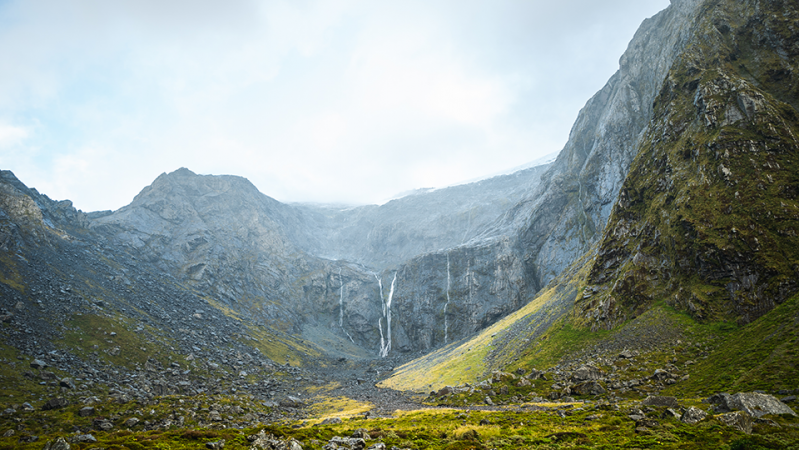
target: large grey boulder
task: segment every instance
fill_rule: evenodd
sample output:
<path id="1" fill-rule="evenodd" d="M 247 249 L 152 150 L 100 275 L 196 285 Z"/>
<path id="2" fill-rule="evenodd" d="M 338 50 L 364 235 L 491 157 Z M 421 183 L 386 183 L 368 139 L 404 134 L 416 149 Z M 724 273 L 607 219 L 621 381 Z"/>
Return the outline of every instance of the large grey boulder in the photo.
<path id="1" fill-rule="evenodd" d="M 789 407 L 771 395 L 753 392 L 747 393 L 739 393 L 732 395 L 724 393 L 714 395 L 707 400 L 710 403 L 715 405 L 715 411 L 723 413 L 733 411 L 743 411 L 754 417 L 759 418 L 768 414 L 787 414 L 796 416 L 796 413 Z"/>
<path id="2" fill-rule="evenodd" d="M 603 372 L 599 369 L 591 365 L 583 365 L 574 371 L 572 378 L 573 381 L 581 381 L 596 380 L 602 378 Z"/>
<path id="3" fill-rule="evenodd" d="M 693 407 L 689 407 L 683 414 L 680 420 L 685 423 L 690 424 L 695 424 L 699 422 L 707 417 L 707 413 L 699 408 Z"/>
<path id="4" fill-rule="evenodd" d="M 59 437 L 54 440 L 47 442 L 42 450 L 70 450 L 71 446 L 67 443 L 63 437 Z"/>

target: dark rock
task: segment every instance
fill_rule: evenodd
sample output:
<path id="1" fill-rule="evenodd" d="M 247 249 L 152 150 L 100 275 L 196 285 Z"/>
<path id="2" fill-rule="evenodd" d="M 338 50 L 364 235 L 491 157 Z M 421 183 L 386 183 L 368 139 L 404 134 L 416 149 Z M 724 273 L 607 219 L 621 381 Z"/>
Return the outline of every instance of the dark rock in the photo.
<path id="1" fill-rule="evenodd" d="M 581 395 L 599 395 L 604 394 L 608 391 L 597 381 L 588 381 L 581 383 L 577 384 L 571 387 L 571 393 L 575 393 Z"/>
<path id="2" fill-rule="evenodd" d="M 69 405 L 69 403 L 66 399 L 62 398 L 52 398 L 45 403 L 42 407 L 42 410 L 50 410 L 63 408 Z"/>
<path id="3" fill-rule="evenodd" d="M 205 445 L 207 449 L 214 450 L 219 450 L 224 448 L 226 440 L 222 439 L 218 440 L 220 441 L 211 442 L 207 442 Z"/>
<path id="4" fill-rule="evenodd" d="M 64 387 L 70 389 L 75 389 L 75 385 L 72 379 L 70 378 L 64 378 L 59 381 L 59 386 Z"/>
<path id="5" fill-rule="evenodd" d="M 44 446 L 43 450 L 69 450 L 72 448 L 63 437 L 59 437 L 54 440 L 48 441 Z"/>
<path id="6" fill-rule="evenodd" d="M 727 413 L 716 416 L 717 420 L 726 425 L 734 428 L 747 434 L 751 434 L 753 425 L 753 420 L 750 415 L 743 411 L 737 411 L 735 412 Z"/>
<path id="7" fill-rule="evenodd" d="M 129 428 L 133 428 L 134 427 L 139 423 L 139 419 L 135 417 L 130 417 L 132 418 L 128 418 L 124 423 L 125 426 Z"/>
<path id="8" fill-rule="evenodd" d="M 675 397 L 665 396 L 649 396 L 642 401 L 642 405 L 649 406 L 667 407 L 670 408 L 679 409 L 680 405 Z"/>
<path id="9" fill-rule="evenodd" d="M 87 406 L 82 408 L 78 411 L 78 415 L 82 417 L 86 417 L 91 416 L 95 414 L 95 408 L 90 406 Z"/>
<path id="10" fill-rule="evenodd" d="M 35 369 L 42 369 L 49 366 L 48 365 L 48 364 L 43 361 L 36 359 L 35 359 L 30 363 L 30 367 L 34 368 Z"/>
<path id="11" fill-rule="evenodd" d="M 351 436 L 353 438 L 359 438 L 365 440 L 370 440 L 371 438 L 366 429 L 364 428 L 359 428 L 355 430 Z"/>
<path id="12" fill-rule="evenodd" d="M 599 369 L 593 366 L 589 365 L 584 365 L 575 370 L 571 377 L 573 381 L 581 382 L 579 381 L 597 380 L 603 377 L 603 372 Z"/>
<path id="13" fill-rule="evenodd" d="M 284 399 L 280 400 L 279 405 L 283 407 L 292 408 L 300 408 L 305 406 L 305 403 L 299 398 L 291 396 L 288 396 Z"/>

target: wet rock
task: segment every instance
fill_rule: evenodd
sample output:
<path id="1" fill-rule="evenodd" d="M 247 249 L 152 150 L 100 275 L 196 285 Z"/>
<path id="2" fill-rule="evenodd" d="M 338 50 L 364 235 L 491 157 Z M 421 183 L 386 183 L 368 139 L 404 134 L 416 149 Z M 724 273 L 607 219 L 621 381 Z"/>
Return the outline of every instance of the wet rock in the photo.
<path id="1" fill-rule="evenodd" d="M 23 411 L 34 411 L 35 409 L 30 403 L 26 402 L 25 402 L 21 405 L 20 409 Z"/>

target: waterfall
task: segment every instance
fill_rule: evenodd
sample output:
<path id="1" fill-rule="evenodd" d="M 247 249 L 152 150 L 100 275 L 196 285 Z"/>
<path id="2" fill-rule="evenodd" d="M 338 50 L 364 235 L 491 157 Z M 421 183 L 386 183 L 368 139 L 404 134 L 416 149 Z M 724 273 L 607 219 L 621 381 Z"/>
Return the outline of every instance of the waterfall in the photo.
<path id="1" fill-rule="evenodd" d="M 343 310 L 344 306 L 344 288 L 343 281 L 341 275 L 341 269 L 339 269 L 339 273 L 340 289 L 340 327 L 354 345 L 354 340 L 350 335 L 344 328 L 343 324 L 344 312 Z"/>
<path id="2" fill-rule="evenodd" d="M 385 342 L 383 330 L 382 325 L 382 317 L 386 315 L 386 307 L 385 300 L 383 294 L 382 281 L 378 274 L 374 274 L 374 275 L 378 282 L 379 286 L 380 297 L 382 309 L 382 316 L 378 320 L 378 327 L 380 334 L 380 354 L 382 355 L 384 351 L 385 347 Z"/>
<path id="3" fill-rule="evenodd" d="M 384 309 L 387 322 L 387 337 L 386 341 L 385 346 L 381 345 L 381 349 L 380 354 L 381 357 L 387 357 L 391 349 L 391 341 L 392 337 L 391 332 L 391 305 L 394 293 L 397 274 L 396 271 L 394 277 L 392 281 L 388 298 L 384 305 L 386 309 Z"/>
<path id="4" fill-rule="evenodd" d="M 446 298 L 447 300 L 444 306 L 444 330 L 445 334 L 444 339 L 444 343 L 447 344 L 448 342 L 448 306 L 450 302 L 450 289 L 451 283 L 450 268 L 450 264 L 449 253 L 447 253 L 447 279 Z"/>

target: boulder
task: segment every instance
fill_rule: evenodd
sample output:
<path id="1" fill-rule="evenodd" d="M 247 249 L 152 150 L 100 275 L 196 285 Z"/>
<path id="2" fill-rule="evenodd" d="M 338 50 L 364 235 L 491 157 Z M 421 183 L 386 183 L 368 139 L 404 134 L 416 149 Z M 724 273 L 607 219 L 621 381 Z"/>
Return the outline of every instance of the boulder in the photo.
<path id="1" fill-rule="evenodd" d="M 607 392 L 605 388 L 597 381 L 587 381 L 575 385 L 571 387 L 571 393 L 575 393 L 581 395 L 599 395 L 603 394 Z"/>
<path id="2" fill-rule="evenodd" d="M 42 407 L 42 410 L 50 410 L 63 408 L 69 405 L 69 403 L 66 399 L 62 398 L 52 398 L 45 403 Z"/>
<path id="3" fill-rule="evenodd" d="M 214 450 L 220 450 L 224 448 L 226 440 L 222 439 L 218 440 L 220 441 L 211 442 L 207 442 L 205 445 L 207 449 Z"/>
<path id="4" fill-rule="evenodd" d="M 48 441 L 44 446 L 43 450 L 69 450 L 72 448 L 63 437 L 59 437 L 54 440 Z"/>
<path id="5" fill-rule="evenodd" d="M 707 413 L 699 408 L 693 407 L 689 407 L 683 414 L 680 419 L 683 423 L 690 424 L 695 424 L 699 422 L 707 417 Z"/>
<path id="6" fill-rule="evenodd" d="M 30 367 L 36 369 L 42 369 L 48 366 L 49 365 L 45 362 L 38 359 L 34 359 L 30 364 Z"/>
<path id="7" fill-rule="evenodd" d="M 577 382 L 593 380 L 597 380 L 603 377 L 603 372 L 599 369 L 591 365 L 583 365 L 574 371 L 572 375 L 572 380 Z"/>
<path id="8" fill-rule="evenodd" d="M 732 395 L 724 393 L 714 395 L 706 401 L 713 404 L 716 412 L 724 413 L 734 411 L 744 411 L 754 417 L 759 418 L 768 414 L 787 414 L 796 416 L 796 413 L 789 407 L 771 395 L 753 392 L 747 393 L 739 393 Z"/>
<path id="9" fill-rule="evenodd" d="M 499 371 L 492 371 L 492 382 L 497 383 L 495 382 L 500 382 L 508 380 L 512 380 L 510 381 L 516 380 L 516 376 L 510 373 Z"/>
<path id="10" fill-rule="evenodd" d="M 95 408 L 90 406 L 85 406 L 78 411 L 78 415 L 82 417 L 86 417 L 91 416 L 95 414 Z"/>
<path id="11" fill-rule="evenodd" d="M 284 399 L 280 400 L 279 405 L 283 407 L 292 408 L 300 408 L 306 405 L 304 403 L 301 399 L 292 396 L 288 396 Z"/>
<path id="12" fill-rule="evenodd" d="M 747 434 L 751 434 L 753 425 L 753 420 L 751 416 L 745 412 L 741 411 L 737 411 L 735 412 L 727 413 L 716 416 L 717 420 L 726 425 L 734 428 Z"/>
<path id="13" fill-rule="evenodd" d="M 128 418 L 124 423 L 125 426 L 129 428 L 133 428 L 135 426 L 139 423 L 139 419 L 135 417 L 130 417 L 132 418 Z"/>
<path id="14" fill-rule="evenodd" d="M 70 441 L 74 443 L 95 443 L 98 441 L 97 440 L 93 435 L 89 434 L 80 434 L 74 436 L 70 438 Z"/>
<path id="15" fill-rule="evenodd" d="M 680 406 L 678 402 L 675 397 L 667 396 L 649 396 L 643 400 L 642 404 L 646 406 L 657 406 L 678 409 Z"/>

